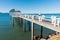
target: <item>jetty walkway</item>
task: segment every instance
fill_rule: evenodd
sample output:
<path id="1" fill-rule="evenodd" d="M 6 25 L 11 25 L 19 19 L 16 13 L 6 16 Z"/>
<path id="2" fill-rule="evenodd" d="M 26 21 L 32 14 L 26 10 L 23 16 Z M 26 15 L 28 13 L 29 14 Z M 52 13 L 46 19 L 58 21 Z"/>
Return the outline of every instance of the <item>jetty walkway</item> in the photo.
<path id="1" fill-rule="evenodd" d="M 60 32 L 60 26 L 56 26 L 52 24 L 50 23 L 52 22 L 47 22 L 43 20 L 42 21 L 39 19 L 34 19 L 34 16 L 28 17 L 30 16 L 26 16 L 26 15 L 27 14 L 23 15 L 13 14 L 15 15 L 11 15 L 12 17 L 12 21 L 14 17 L 19 17 L 21 19 L 26 20 L 31 22 L 31 40 L 33 40 L 34 36 L 34 23 L 40 25 L 41 29 L 41 38 L 42 36 L 43 27 L 45 27 L 49 29 L 53 30 L 57 32 Z M 24 30 L 25 32 L 25 27 L 23 28 Z M 20 19 L 20 21 L 21 21 L 21 20 Z"/>

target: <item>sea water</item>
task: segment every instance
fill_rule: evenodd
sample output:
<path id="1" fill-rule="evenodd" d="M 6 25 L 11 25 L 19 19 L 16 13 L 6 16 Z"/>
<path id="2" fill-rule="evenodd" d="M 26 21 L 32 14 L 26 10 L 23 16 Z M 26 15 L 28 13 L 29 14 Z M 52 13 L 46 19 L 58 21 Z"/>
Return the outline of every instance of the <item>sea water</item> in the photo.
<path id="1" fill-rule="evenodd" d="M 31 40 L 31 32 L 28 31 L 28 23 L 26 23 L 27 27 L 26 25 L 26 32 L 23 32 L 23 26 L 18 25 L 15 21 L 14 24 L 14 28 L 11 23 L 12 20 L 10 19 L 12 19 L 10 15 L 8 13 L 4 14 L 1 14 L 0 12 L 0 40 Z M 54 34 L 55 34 L 55 31 L 51 30 L 47 28 L 43 27 L 43 37 L 47 37 L 49 33 Z M 40 31 L 41 33 L 40 29 L 40 25 L 34 24 L 34 34 L 35 36 L 40 35 Z M 43 14 L 41 15 L 45 15 L 46 17 L 50 16 L 49 17 L 53 14 Z M 52 15 L 58 16 L 56 17 L 60 17 L 60 14 L 55 14 L 57 15 L 54 14 Z M 15 19 L 14 18 L 14 20 L 15 20 Z M 27 21 L 26 20 L 26 22 L 27 22 Z M 31 23 L 31 22 L 30 21 L 30 23 Z"/>
<path id="2" fill-rule="evenodd" d="M 23 32 L 23 27 L 22 26 L 18 26 L 18 25 L 15 21 L 14 24 L 14 28 L 11 23 L 12 19 L 11 21 L 11 17 L 8 13 L 4 14 L 1 14 L 0 12 L 0 40 L 31 40 L 31 33 L 29 31 L 25 32 Z"/>

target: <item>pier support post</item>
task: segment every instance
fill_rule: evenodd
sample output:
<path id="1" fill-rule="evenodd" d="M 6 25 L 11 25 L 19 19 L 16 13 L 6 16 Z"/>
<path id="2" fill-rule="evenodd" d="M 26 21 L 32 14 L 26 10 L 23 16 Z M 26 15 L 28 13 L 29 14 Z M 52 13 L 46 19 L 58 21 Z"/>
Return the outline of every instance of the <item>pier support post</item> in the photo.
<path id="1" fill-rule="evenodd" d="M 26 32 L 26 20 L 23 19 L 23 31 Z"/>
<path id="2" fill-rule="evenodd" d="M 21 17 L 21 24 L 23 27 L 23 19 Z"/>
<path id="3" fill-rule="evenodd" d="M 21 24 L 21 17 L 20 19 L 20 26 Z"/>
<path id="4" fill-rule="evenodd" d="M 14 26 L 14 17 L 12 17 L 12 26 Z"/>
<path id="5" fill-rule="evenodd" d="M 43 36 L 43 27 L 42 25 L 40 31 L 41 29 L 40 33 L 41 31 L 40 35 L 40 38 L 44 37 Z"/>
<path id="6" fill-rule="evenodd" d="M 22 18 L 20 18 L 20 25 L 22 25 Z"/>
<path id="7" fill-rule="evenodd" d="M 31 26 L 31 40 L 34 40 L 34 23 L 32 21 Z"/>
<path id="8" fill-rule="evenodd" d="M 12 16 L 11 24 L 13 25 L 13 18 Z"/>
<path id="9" fill-rule="evenodd" d="M 20 26 L 22 22 L 21 21 L 21 17 L 20 20 Z"/>
<path id="10" fill-rule="evenodd" d="M 31 25 L 29 21 L 28 22 L 29 31 L 31 31 Z"/>
<path id="11" fill-rule="evenodd" d="M 18 20 L 18 25 L 20 25 L 20 18 L 18 16 L 17 22 Z"/>

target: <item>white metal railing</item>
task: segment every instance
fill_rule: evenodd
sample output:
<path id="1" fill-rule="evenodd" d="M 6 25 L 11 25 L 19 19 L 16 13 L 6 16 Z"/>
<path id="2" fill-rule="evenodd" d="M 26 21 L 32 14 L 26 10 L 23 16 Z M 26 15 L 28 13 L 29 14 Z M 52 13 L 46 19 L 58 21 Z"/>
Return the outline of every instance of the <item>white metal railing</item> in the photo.
<path id="1" fill-rule="evenodd" d="M 37 15 L 39 16 L 33 14 L 34 15 L 30 14 L 24 14 L 16 13 L 12 13 L 11 16 L 23 16 L 27 18 L 36 19 L 34 20 L 39 19 L 37 20 L 41 22 L 42 20 L 51 21 L 51 25 L 52 23 L 54 26 L 58 25 L 56 26 L 60 26 L 60 18 L 55 17 L 57 16 L 45 17 L 45 15 L 40 15 L 42 16 Z M 52 20 L 46 19 L 44 18 L 50 18 Z M 37 18 L 34 17 L 36 16 Z"/>
<path id="2" fill-rule="evenodd" d="M 57 23 L 56 21 L 57 24 L 55 25 L 60 26 L 60 18 L 57 18 Z"/>
<path id="3" fill-rule="evenodd" d="M 42 16 L 38 16 L 37 18 L 39 22 L 40 21 L 41 23 L 42 20 L 50 21 L 52 25 L 53 24 L 55 26 L 60 26 L 60 18 L 58 18 L 55 16 L 47 17 L 51 19 L 49 20 L 48 18 L 47 20 L 44 18 L 46 18 L 43 14 Z M 33 14 L 32 19 L 34 19 L 35 14 L 34 16 Z M 29 16 L 28 15 L 24 15 L 27 16 L 29 19 Z"/>

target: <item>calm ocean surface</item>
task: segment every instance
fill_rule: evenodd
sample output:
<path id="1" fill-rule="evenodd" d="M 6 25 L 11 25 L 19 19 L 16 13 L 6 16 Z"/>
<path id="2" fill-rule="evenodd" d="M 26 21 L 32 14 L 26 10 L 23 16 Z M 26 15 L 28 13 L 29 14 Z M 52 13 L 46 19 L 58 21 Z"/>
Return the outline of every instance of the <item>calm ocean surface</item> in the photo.
<path id="1" fill-rule="evenodd" d="M 20 25 L 17 24 L 17 21 L 15 20 L 14 24 L 15 24 L 13 28 L 12 24 L 11 24 L 11 16 L 10 15 L 6 13 L 6 14 L 0 14 L 0 40 L 31 40 L 31 32 L 28 31 L 28 25 L 26 24 L 27 25 L 27 28 L 26 28 L 27 32 L 23 32 L 23 27 Z M 49 33 L 52 33 L 53 34 L 55 33 L 55 31 L 45 28 L 45 27 L 43 28 L 43 37 L 45 37 L 48 36 Z M 36 24 L 34 24 L 34 30 L 36 30 L 34 31 L 34 35 L 40 35 L 40 26 Z M 60 14 L 44 14 L 44 15 L 46 15 L 47 18 L 48 16 L 50 17 L 51 15 L 55 15 L 55 16 L 60 17 Z M 43 15 L 43 14 L 42 14 Z"/>

